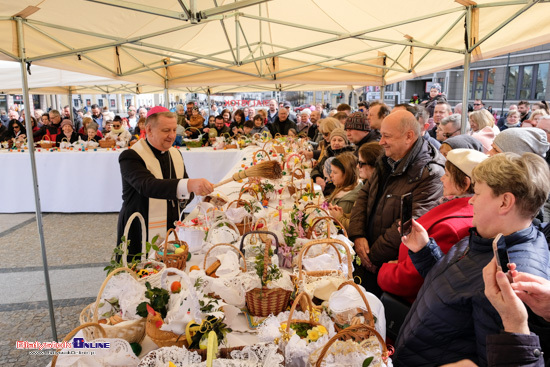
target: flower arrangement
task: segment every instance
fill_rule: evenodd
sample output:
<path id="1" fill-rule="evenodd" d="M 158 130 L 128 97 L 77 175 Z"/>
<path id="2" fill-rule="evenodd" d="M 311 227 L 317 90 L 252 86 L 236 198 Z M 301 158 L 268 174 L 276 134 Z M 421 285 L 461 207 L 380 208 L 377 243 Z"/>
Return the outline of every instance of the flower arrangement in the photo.
<path id="1" fill-rule="evenodd" d="M 301 339 L 305 339 L 308 343 L 312 342 L 316 342 L 321 336 L 328 334 L 327 329 L 322 325 L 313 326 L 309 323 L 290 323 L 290 329 L 292 329 L 291 334 L 297 334 Z M 279 329 L 283 335 L 283 339 L 285 339 L 287 324 L 282 322 Z M 287 335 L 285 340 L 288 340 L 291 335 Z"/>
<path id="2" fill-rule="evenodd" d="M 264 251 L 266 251 L 260 247 L 262 246 L 254 246 L 257 250 L 257 254 L 255 258 L 255 270 L 261 281 L 262 288 L 266 286 L 273 281 L 281 278 L 282 274 L 280 269 L 277 265 L 272 263 L 268 266 L 265 278 L 263 275 L 264 273 L 265 260 Z M 270 248 L 268 253 L 270 258 L 274 255 L 273 250 Z"/>

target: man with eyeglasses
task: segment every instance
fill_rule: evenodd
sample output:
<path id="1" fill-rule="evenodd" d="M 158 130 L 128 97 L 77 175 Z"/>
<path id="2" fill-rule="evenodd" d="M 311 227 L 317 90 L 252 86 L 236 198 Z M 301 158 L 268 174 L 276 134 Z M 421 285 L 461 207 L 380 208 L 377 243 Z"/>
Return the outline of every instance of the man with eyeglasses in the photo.
<path id="1" fill-rule="evenodd" d="M 438 129 L 438 140 L 444 141 L 451 137 L 456 136 L 461 134 L 461 114 L 452 114 L 442 120 Z M 467 129 L 468 131 L 468 126 Z"/>
<path id="2" fill-rule="evenodd" d="M 372 130 L 366 115 L 362 112 L 355 112 L 348 117 L 345 123 L 345 127 L 346 135 L 349 141 L 354 144 L 356 148 L 354 153 L 358 158 L 358 151 L 362 145 L 371 142 L 378 142 L 380 139 L 380 132 L 374 128 Z"/>
<path id="3" fill-rule="evenodd" d="M 384 156 L 380 157 L 376 163 L 375 172 L 360 191 L 351 213 L 348 235 L 355 245 L 355 250 L 361 260 L 361 264 L 353 274 L 361 278 L 362 284 L 367 290 L 379 296 L 382 292 L 377 283 L 378 270 L 383 263 L 397 259 L 401 236 L 398 228 L 400 219 L 401 195 L 412 193 L 413 203 L 413 217 L 418 218 L 437 204 L 438 199 L 442 194 L 442 185 L 440 178 L 444 173 L 445 158 L 431 144 L 420 136 L 421 128 L 414 115 L 407 111 L 400 110 L 392 113 L 384 119 L 381 128 L 380 144 L 384 151 Z"/>
<path id="4" fill-rule="evenodd" d="M 476 99 L 474 102 L 473 107 L 474 111 L 482 110 L 484 108 L 484 104 L 481 99 Z"/>
<path id="5" fill-rule="evenodd" d="M 449 103 L 445 101 L 440 101 L 434 106 L 433 121 L 435 125 L 433 129 L 429 130 L 429 134 L 434 138 L 441 142 L 443 137 L 438 133 L 440 124 L 443 119 L 448 116 L 452 115 L 452 109 Z"/>

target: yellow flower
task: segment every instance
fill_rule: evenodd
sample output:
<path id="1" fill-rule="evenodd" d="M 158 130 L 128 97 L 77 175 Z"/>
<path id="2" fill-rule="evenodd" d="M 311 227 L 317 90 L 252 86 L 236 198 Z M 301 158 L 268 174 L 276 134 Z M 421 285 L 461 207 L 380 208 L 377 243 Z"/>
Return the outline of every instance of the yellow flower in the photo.
<path id="1" fill-rule="evenodd" d="M 309 342 L 314 342 L 318 340 L 320 336 L 318 331 L 314 328 L 312 329 L 307 331 L 307 336 L 306 340 Z"/>
<path id="2" fill-rule="evenodd" d="M 321 335 L 327 334 L 328 332 L 326 328 L 322 325 L 318 325 L 316 328 Z"/>
<path id="3" fill-rule="evenodd" d="M 307 202 L 309 198 L 308 197 L 304 195 L 302 198 L 303 201 Z"/>

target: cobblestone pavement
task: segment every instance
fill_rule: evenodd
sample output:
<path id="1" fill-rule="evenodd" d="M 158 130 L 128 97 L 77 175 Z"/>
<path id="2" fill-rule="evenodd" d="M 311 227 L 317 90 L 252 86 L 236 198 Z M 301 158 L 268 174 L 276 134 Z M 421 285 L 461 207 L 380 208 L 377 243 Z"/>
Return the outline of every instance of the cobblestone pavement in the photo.
<path id="1" fill-rule="evenodd" d="M 0 366 L 46 366 L 52 359 L 48 356 L 29 355 L 29 351 L 15 349 L 15 342 L 19 340 L 47 342 L 52 340 L 50 321 L 45 291 L 31 296 L 32 301 L 22 301 L 21 295 L 31 286 L 25 282 L 30 278 L 39 278 L 43 282 L 43 273 L 41 253 L 37 227 L 34 216 L 27 214 L 0 214 L 0 274 L 3 278 L 3 292 L 0 304 Z M 94 301 L 95 297 L 89 296 L 97 293 L 104 276 L 101 270 L 109 261 L 116 238 L 116 229 L 117 213 L 105 214 L 45 214 L 43 218 L 48 264 L 51 270 L 62 271 L 70 276 L 64 276 L 63 285 L 71 292 L 60 292 L 58 298 L 53 293 L 57 334 L 60 341 L 79 324 L 79 314 L 85 306 Z M 78 274 L 96 274 L 90 279 L 81 279 Z M 59 288 L 59 284 L 52 284 L 52 289 Z"/>

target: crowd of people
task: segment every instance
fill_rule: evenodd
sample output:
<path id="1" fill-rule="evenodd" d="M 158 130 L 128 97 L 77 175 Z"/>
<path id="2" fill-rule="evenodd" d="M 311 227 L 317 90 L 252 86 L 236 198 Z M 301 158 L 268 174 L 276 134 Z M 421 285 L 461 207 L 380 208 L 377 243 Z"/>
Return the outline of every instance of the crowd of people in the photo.
<path id="1" fill-rule="evenodd" d="M 550 235 L 550 183 L 549 156 L 550 112 L 546 102 L 531 104 L 522 100 L 498 120 L 485 107 L 481 100 L 474 100 L 472 112 L 464 111 L 461 105 L 451 107 L 436 83 L 425 102 L 400 104 L 392 108 L 382 102 L 360 103 L 356 112 L 346 103 L 329 112 L 319 104 L 294 113 L 289 104 L 270 101 L 267 109 L 248 107 L 232 111 L 212 105 L 208 111 L 202 111 L 192 102 L 176 106 L 178 144 L 187 139 L 200 139 L 207 146 L 215 137 L 260 134 L 295 136 L 308 139 L 313 149 L 299 152 L 316 162 L 310 176 L 322 189 L 330 213 L 344 225 L 360 261 L 353 275 L 369 291 L 383 299 L 400 303 L 405 313 L 395 344 L 393 363 L 398 366 L 445 365 L 488 365 L 543 366 L 550 353 L 550 327 L 550 254 L 547 239 Z M 33 132 L 36 140 L 47 134 L 52 141 L 97 140 L 106 136 L 129 143 L 156 131 L 144 122 L 148 111 L 130 106 L 125 119 L 102 112 L 93 105 L 90 116 L 83 115 L 78 124 L 70 119 L 70 111 L 52 111 L 34 117 Z M 401 197 L 410 192 L 412 196 L 412 229 L 409 235 L 401 236 Z M 15 140 L 25 138 L 26 132 L 18 117 L 12 114 L 2 135 Z M 502 239 L 494 244 L 507 253 L 508 263 L 497 266 L 492 242 L 500 233 Z M 202 187 L 188 192 L 207 192 L 212 188 Z M 184 176 L 184 172 L 168 172 L 168 176 Z M 393 318 L 389 307 L 386 311 L 388 318 Z M 143 152 L 142 160 L 151 158 Z"/>

